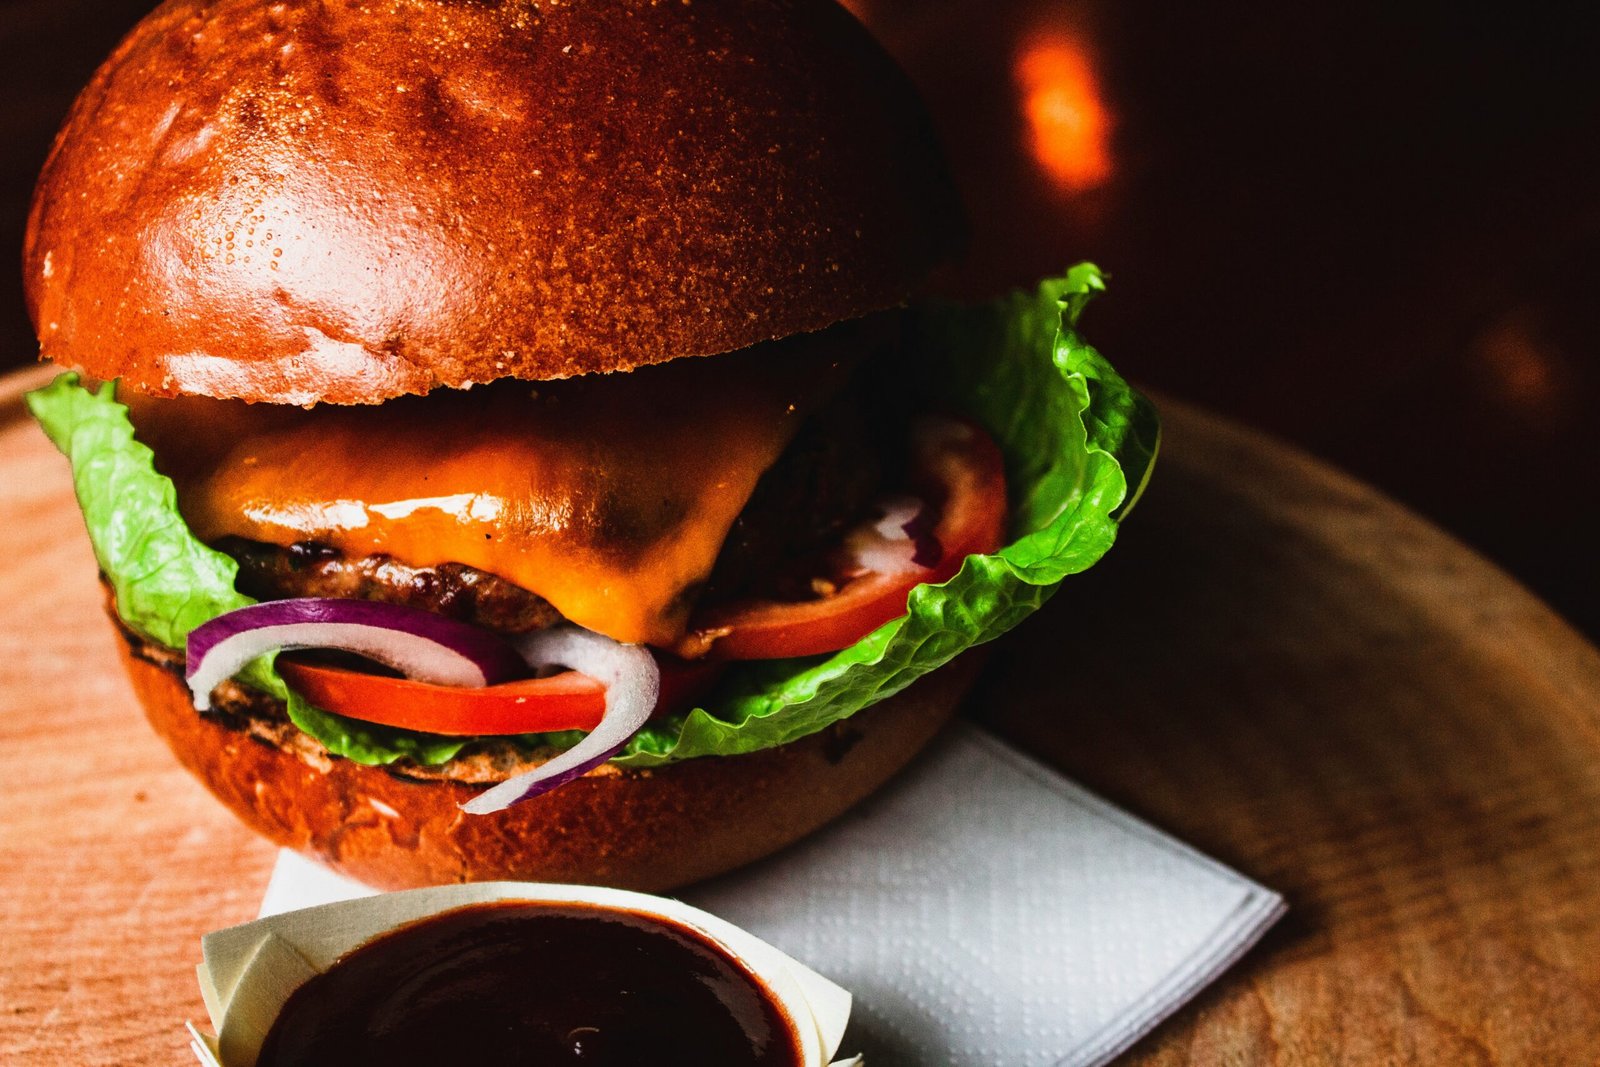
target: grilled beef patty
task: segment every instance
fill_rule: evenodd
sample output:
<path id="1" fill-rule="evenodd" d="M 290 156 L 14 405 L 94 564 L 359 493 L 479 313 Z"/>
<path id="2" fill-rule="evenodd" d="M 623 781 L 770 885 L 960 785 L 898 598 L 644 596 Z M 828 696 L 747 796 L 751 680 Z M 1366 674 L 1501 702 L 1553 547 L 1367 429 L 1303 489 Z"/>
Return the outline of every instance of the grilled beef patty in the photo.
<path id="1" fill-rule="evenodd" d="M 775 466 L 766 472 L 731 530 L 703 596 L 719 599 L 783 594 L 784 577 L 796 562 L 834 545 L 848 527 L 861 519 L 885 482 L 888 452 L 881 420 L 873 421 L 858 391 L 850 390 L 809 419 Z M 405 605 L 466 621 L 503 634 L 525 633 L 559 624 L 563 617 L 543 598 L 495 575 L 457 563 L 418 568 L 384 555 L 350 558 L 325 545 L 305 541 L 289 548 L 227 537 L 215 545 L 239 562 L 238 589 L 260 600 L 305 597 L 360 599 Z"/>
<path id="2" fill-rule="evenodd" d="M 319 597 L 371 600 L 414 607 L 475 624 L 505 634 L 523 633 L 556 625 L 562 618 L 546 600 L 493 574 L 451 562 L 434 567 L 414 567 L 385 555 L 350 558 L 325 545 L 304 541 L 288 548 L 230 537 L 215 546 L 239 562 L 238 589 L 260 600 L 300 597 Z"/>
<path id="3" fill-rule="evenodd" d="M 837 545 L 845 531 L 862 520 L 900 465 L 892 459 L 903 446 L 903 432 L 890 431 L 882 414 L 873 415 L 859 389 L 849 390 L 807 421 L 774 466 L 763 475 L 725 541 L 704 596 L 710 600 L 725 600 L 748 596 L 790 596 L 786 581 L 796 564 Z"/>

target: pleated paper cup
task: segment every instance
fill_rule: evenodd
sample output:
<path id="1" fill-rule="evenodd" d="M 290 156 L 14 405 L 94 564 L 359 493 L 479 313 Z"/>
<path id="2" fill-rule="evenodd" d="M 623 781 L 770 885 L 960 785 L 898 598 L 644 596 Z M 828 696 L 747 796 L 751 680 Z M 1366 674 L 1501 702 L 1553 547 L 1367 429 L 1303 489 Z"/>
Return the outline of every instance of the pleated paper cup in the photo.
<path id="1" fill-rule="evenodd" d="M 739 962 L 765 986 L 792 1023 L 805 1067 L 827 1067 L 838 1051 L 851 1010 L 851 994 L 753 935 L 709 913 L 668 898 L 605 888 L 533 883 L 501 882 L 450 886 L 379 895 L 284 913 L 205 935 L 198 977 L 214 1032 L 205 1033 L 190 1025 L 191 1047 L 202 1064 L 212 1067 L 254 1067 L 265 1039 L 286 1002 L 296 990 L 348 954 L 383 935 L 423 919 L 472 905 L 502 902 L 586 905 L 655 917 L 698 932 Z M 860 1066 L 859 1058 L 841 1062 L 836 1067 Z"/>

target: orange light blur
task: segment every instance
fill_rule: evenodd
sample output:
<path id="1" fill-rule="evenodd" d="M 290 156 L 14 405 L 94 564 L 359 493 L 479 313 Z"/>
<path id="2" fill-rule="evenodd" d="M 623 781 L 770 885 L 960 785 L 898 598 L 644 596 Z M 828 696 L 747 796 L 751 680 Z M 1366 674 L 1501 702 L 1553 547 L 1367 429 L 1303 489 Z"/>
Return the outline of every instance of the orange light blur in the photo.
<path id="1" fill-rule="evenodd" d="M 1476 343 L 1477 354 L 1492 377 L 1494 393 L 1509 408 L 1532 422 L 1547 423 L 1564 415 L 1565 402 L 1572 394 L 1566 386 L 1563 359 L 1543 339 L 1537 323 L 1529 314 L 1513 312 L 1485 332 Z"/>
<path id="2" fill-rule="evenodd" d="M 1104 99 L 1087 49 L 1071 37 L 1054 35 L 1033 40 L 1018 54 L 1014 76 L 1022 95 L 1022 104 L 1030 129 L 1034 159 L 1055 184 L 1069 192 L 1082 192 L 1105 183 L 1114 172 L 1110 144 L 1113 121 Z"/>

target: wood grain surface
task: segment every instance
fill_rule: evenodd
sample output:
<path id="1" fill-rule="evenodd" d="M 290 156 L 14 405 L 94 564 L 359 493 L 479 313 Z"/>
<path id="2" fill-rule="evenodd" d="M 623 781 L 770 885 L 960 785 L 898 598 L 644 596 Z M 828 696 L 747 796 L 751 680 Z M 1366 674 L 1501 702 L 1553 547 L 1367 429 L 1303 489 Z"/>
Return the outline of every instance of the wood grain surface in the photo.
<path id="1" fill-rule="evenodd" d="M 1258 950 L 1127 1057 L 1139 1064 L 1561 1064 L 1597 1062 L 1600 1048 L 1600 656 L 1543 605 L 1452 540 L 1366 489 L 1279 445 L 1172 402 L 1163 466 L 1115 552 L 1008 640 L 970 712 L 1103 794 L 1288 895 L 1294 911 Z M 0 1062 L 10 1064 L 183 1064 L 182 1020 L 204 1016 L 193 974 L 201 933 L 252 917 L 274 857 L 186 778 L 145 725 L 120 675 L 64 464 L 13 403 L 0 408 L 0 828 Z"/>

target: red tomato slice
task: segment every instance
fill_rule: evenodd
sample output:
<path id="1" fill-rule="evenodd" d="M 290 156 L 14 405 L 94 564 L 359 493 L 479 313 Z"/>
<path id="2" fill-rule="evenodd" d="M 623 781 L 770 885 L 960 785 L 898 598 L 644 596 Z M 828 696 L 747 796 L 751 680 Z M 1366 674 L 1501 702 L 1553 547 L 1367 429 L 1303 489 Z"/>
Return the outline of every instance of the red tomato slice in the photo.
<path id="1" fill-rule="evenodd" d="M 888 572 L 853 572 L 839 579 L 837 592 L 816 600 L 799 602 L 747 601 L 717 606 L 696 619 L 693 630 L 710 645 L 712 660 L 780 659 L 831 652 L 850 646 L 885 623 L 905 614 L 907 597 L 915 585 L 945 582 L 955 575 L 969 554 L 994 552 L 1003 542 L 1008 509 L 1002 455 L 989 437 L 974 425 L 952 419 L 929 419 L 918 426 L 913 443 L 917 490 L 939 516 L 931 535 L 938 548 L 938 559 L 926 566 Z M 575 672 L 481 688 L 441 686 L 316 664 L 281 655 L 276 663 L 286 680 L 314 705 L 347 717 L 388 726 L 450 736 L 490 736 L 594 728 L 603 716 L 604 691 L 599 682 Z M 702 694 L 721 671 L 719 663 L 662 659 L 662 690 L 656 713 L 680 709 Z"/>
<path id="2" fill-rule="evenodd" d="M 884 624 L 907 613 L 907 596 L 916 585 L 946 582 L 957 573 L 968 555 L 993 552 L 1003 544 L 1008 509 L 1003 457 L 988 435 L 971 423 L 950 419 L 928 419 L 919 424 L 914 438 L 914 466 L 919 489 L 940 512 L 933 534 L 939 550 L 938 560 L 928 566 L 895 573 L 869 572 L 848 578 L 836 593 L 807 602 L 747 601 L 715 606 L 696 619 L 692 629 L 711 641 L 711 657 L 730 660 L 776 659 L 827 653 L 846 648 Z"/>
<path id="3" fill-rule="evenodd" d="M 276 665 L 287 682 L 316 707 L 354 719 L 387 726 L 449 736 L 483 736 L 595 729 L 604 713 L 604 686 L 590 677 L 574 672 L 480 688 L 442 686 L 300 661 L 281 655 Z M 704 692 L 720 670 L 714 664 L 661 661 L 661 692 L 656 711 L 657 715 L 684 706 Z"/>

